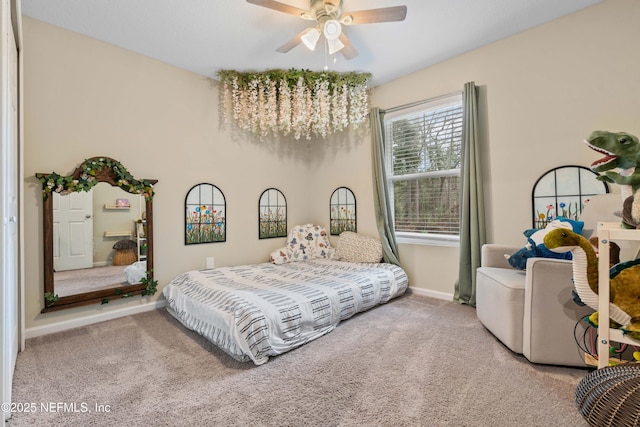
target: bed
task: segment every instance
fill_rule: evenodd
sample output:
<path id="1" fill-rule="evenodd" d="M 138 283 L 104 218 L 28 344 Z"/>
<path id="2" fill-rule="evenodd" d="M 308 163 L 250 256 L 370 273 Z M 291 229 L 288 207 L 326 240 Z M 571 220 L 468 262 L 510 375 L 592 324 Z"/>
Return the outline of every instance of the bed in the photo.
<path id="1" fill-rule="evenodd" d="M 404 270 L 397 265 L 377 262 L 354 262 L 341 260 L 324 245 L 324 256 L 314 256 L 306 239 L 303 258 L 274 263 L 273 255 L 270 263 L 191 271 L 180 274 L 163 289 L 168 312 L 186 327 L 200 334 L 238 361 L 253 361 L 257 366 L 266 363 L 270 358 L 296 348 L 333 330 L 342 321 L 403 294 L 408 287 L 408 279 Z"/>

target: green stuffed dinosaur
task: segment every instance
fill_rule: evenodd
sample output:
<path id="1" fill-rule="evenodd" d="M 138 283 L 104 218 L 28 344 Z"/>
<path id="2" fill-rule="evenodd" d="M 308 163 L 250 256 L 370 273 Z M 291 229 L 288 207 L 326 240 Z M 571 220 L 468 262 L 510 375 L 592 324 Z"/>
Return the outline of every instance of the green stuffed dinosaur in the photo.
<path id="1" fill-rule="evenodd" d="M 589 148 L 605 155 L 605 157 L 592 163 L 591 169 L 596 172 L 605 172 L 596 179 L 621 185 L 623 200 L 622 223 L 626 228 L 640 228 L 640 142 L 636 136 L 623 132 L 615 133 L 604 131 L 594 131 L 585 142 Z M 612 171 L 616 168 L 622 169 L 621 173 Z"/>
<path id="2" fill-rule="evenodd" d="M 566 252 L 571 251 L 573 255 L 573 278 L 576 291 L 583 303 L 598 311 L 598 260 L 594 249 L 590 242 L 583 236 L 566 229 L 556 229 L 549 232 L 544 239 L 545 246 L 550 250 L 556 252 Z M 623 332 L 634 339 L 640 339 L 640 259 L 614 265 L 610 270 L 610 319 L 622 326 Z M 592 323 L 597 324 L 597 311 L 588 318 Z"/>

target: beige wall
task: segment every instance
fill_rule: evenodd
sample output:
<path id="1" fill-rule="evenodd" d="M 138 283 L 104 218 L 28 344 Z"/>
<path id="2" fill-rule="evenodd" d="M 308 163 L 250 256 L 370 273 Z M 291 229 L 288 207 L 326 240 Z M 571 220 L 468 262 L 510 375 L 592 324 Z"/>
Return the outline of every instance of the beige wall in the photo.
<path id="1" fill-rule="evenodd" d="M 42 209 L 40 185 L 34 175 L 39 172 L 68 174 L 85 159 L 94 156 L 107 156 L 121 161 L 136 178 L 158 179 L 154 201 L 155 249 L 155 274 L 161 288 L 177 274 L 186 270 L 205 267 L 205 258 L 213 255 L 217 266 L 267 261 L 271 251 L 285 244 L 285 238 L 259 240 L 257 215 L 259 195 L 268 187 L 279 188 L 288 199 L 289 226 L 314 220 L 327 224 L 329 192 L 317 195 L 308 189 L 309 176 L 326 167 L 323 163 L 331 153 L 321 151 L 314 156 L 311 143 L 296 141 L 267 141 L 260 143 L 238 138 L 230 132 L 219 129 L 217 84 L 197 75 L 95 40 L 25 17 L 25 233 L 26 267 L 25 317 L 27 328 L 142 304 L 150 299 L 143 298 L 115 301 L 103 306 L 92 306 L 41 314 L 43 304 Z M 204 182 L 216 184 L 226 195 L 228 228 L 226 242 L 184 246 L 184 203 L 186 194 L 193 185 Z M 333 182 L 348 185 L 335 176 L 336 170 L 327 170 L 326 174 Z M 320 212 L 309 200 L 322 199 Z M 353 148 L 358 144 L 343 143 Z"/>
<path id="2" fill-rule="evenodd" d="M 587 166 L 600 157 L 584 145 L 583 140 L 594 130 L 626 131 L 640 136 L 640 25 L 640 2 L 633 0 L 606 0 L 599 4 L 460 56 L 374 89 L 372 97 L 372 104 L 384 109 L 460 90 L 466 81 L 474 81 L 480 88 L 480 120 L 483 125 L 484 186 L 487 203 L 488 238 L 491 242 L 524 245 L 523 230 L 531 227 L 531 189 L 538 177 L 553 167 L 570 164 Z M 403 245 L 400 249 L 401 260 L 409 273 L 412 285 L 452 294 L 457 276 L 457 249 Z"/>
<path id="3" fill-rule="evenodd" d="M 289 226 L 310 221 L 328 225 L 329 197 L 334 188 L 348 185 L 357 196 L 358 232 L 376 234 L 372 203 L 371 173 L 368 125 L 326 141 L 251 141 L 218 127 L 217 85 L 201 77 L 132 53 L 25 17 L 25 214 L 26 279 L 26 328 L 142 303 L 141 299 L 42 314 L 41 201 L 38 182 L 32 176 L 37 172 L 70 173 L 83 159 L 101 154 L 120 160 L 137 177 L 158 179 L 154 213 L 156 245 L 156 275 L 161 287 L 180 271 L 203 267 L 206 256 L 215 256 L 217 266 L 265 261 L 270 251 L 284 244 L 284 239 L 257 240 L 257 200 L 264 188 L 276 187 L 286 195 L 289 208 Z M 484 123 L 485 186 L 490 241 L 523 244 L 522 231 L 530 226 L 531 187 L 539 175 L 556 166 L 568 164 L 587 165 L 597 158 L 581 141 L 594 129 L 623 130 L 640 135 L 640 54 L 636 44 L 640 39 L 640 3 L 635 0 L 606 0 L 600 4 L 373 89 L 372 105 L 388 108 L 458 90 L 469 80 L 480 86 L 481 106 L 480 120 Z M 225 243 L 184 246 L 182 217 L 185 192 L 198 182 L 212 182 L 224 191 L 228 206 L 228 237 Z M 412 286 L 452 295 L 457 274 L 457 248 L 401 245 L 399 252 Z"/>

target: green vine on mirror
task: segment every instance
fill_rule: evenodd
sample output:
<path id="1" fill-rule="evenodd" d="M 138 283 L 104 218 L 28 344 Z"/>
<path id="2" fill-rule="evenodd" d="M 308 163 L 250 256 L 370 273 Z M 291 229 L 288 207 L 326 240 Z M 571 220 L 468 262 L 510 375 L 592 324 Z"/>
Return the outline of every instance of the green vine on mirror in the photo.
<path id="1" fill-rule="evenodd" d="M 153 186 L 148 180 L 136 180 L 126 168 L 118 161 L 105 157 L 96 157 L 91 159 L 87 159 L 81 164 L 82 174 L 76 178 L 72 175 L 66 176 L 53 172 L 49 174 L 36 174 L 36 177 L 41 181 L 42 185 L 43 196 L 46 198 L 53 192 L 64 194 L 68 192 L 85 191 L 89 191 L 99 182 L 96 178 L 96 175 L 105 169 L 110 169 L 113 173 L 117 180 L 117 185 L 130 193 L 143 195 L 147 201 L 153 198 Z"/>
<path id="2" fill-rule="evenodd" d="M 141 284 L 145 285 L 146 286 L 144 290 L 142 291 L 141 295 L 144 296 L 150 295 L 149 296 L 155 295 L 156 291 L 157 293 L 157 288 L 158 282 L 151 277 L 150 271 L 146 273 L 148 275 L 140 280 Z"/>
<path id="3" fill-rule="evenodd" d="M 130 292 L 124 293 L 123 293 L 121 289 L 117 289 L 117 287 L 114 291 L 114 293 L 116 296 L 120 296 L 122 298 L 128 298 L 133 296 L 134 294 Z M 108 304 L 108 298 L 105 298 L 107 301 Z M 105 302 L 102 302 L 103 305 Z M 102 300 L 104 301 L 104 299 Z"/>
<path id="4" fill-rule="evenodd" d="M 158 282 L 151 277 L 151 271 L 148 271 L 146 276 L 140 280 L 141 284 L 145 285 L 145 289 L 143 289 L 140 293 L 141 296 L 152 296 L 156 294 L 157 290 Z M 44 304 L 48 307 L 53 306 L 60 298 L 58 295 L 50 292 L 45 292 L 44 296 L 46 303 Z M 116 288 L 114 291 L 114 295 L 123 298 L 129 298 L 135 295 L 135 294 L 131 292 L 123 293 L 121 289 Z M 109 297 L 105 297 L 100 300 L 100 304 L 103 305 L 109 303 L 110 300 Z"/>
<path id="5" fill-rule="evenodd" d="M 308 141 L 313 135 L 323 138 L 332 133 L 342 131 L 350 125 L 357 127 L 365 121 L 368 113 L 368 91 L 367 84 L 371 77 L 371 73 L 342 73 L 325 71 L 321 72 L 293 69 L 287 70 L 275 69 L 262 72 L 241 72 L 233 70 L 220 70 L 217 74 L 223 87 L 220 93 L 223 123 L 231 122 L 241 129 L 258 136 L 261 140 L 269 135 L 292 135 L 297 140 L 304 136 Z"/>
<path id="6" fill-rule="evenodd" d="M 45 294 L 44 292 L 45 305 L 49 307 L 55 304 L 55 302 L 59 301 L 60 297 L 56 294 L 51 292 L 46 292 Z"/>

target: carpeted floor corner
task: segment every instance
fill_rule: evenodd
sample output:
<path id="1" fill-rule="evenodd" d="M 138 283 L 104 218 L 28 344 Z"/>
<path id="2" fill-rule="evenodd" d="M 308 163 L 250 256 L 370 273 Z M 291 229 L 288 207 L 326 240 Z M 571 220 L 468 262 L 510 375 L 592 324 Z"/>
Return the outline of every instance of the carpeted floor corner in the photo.
<path id="1" fill-rule="evenodd" d="M 271 360 L 263 366 L 236 362 L 196 334 L 184 328 L 163 309 L 28 340 L 26 350 L 18 356 L 13 388 L 13 402 L 36 403 L 37 411 L 14 413 L 7 426 L 98 426 L 129 425 L 162 426 L 527 426 L 586 426 L 574 403 L 575 388 L 588 370 L 530 364 L 524 357 L 514 354 L 495 339 L 478 321 L 473 308 L 417 295 L 407 295 L 342 322 L 336 330 L 319 339 Z"/>

